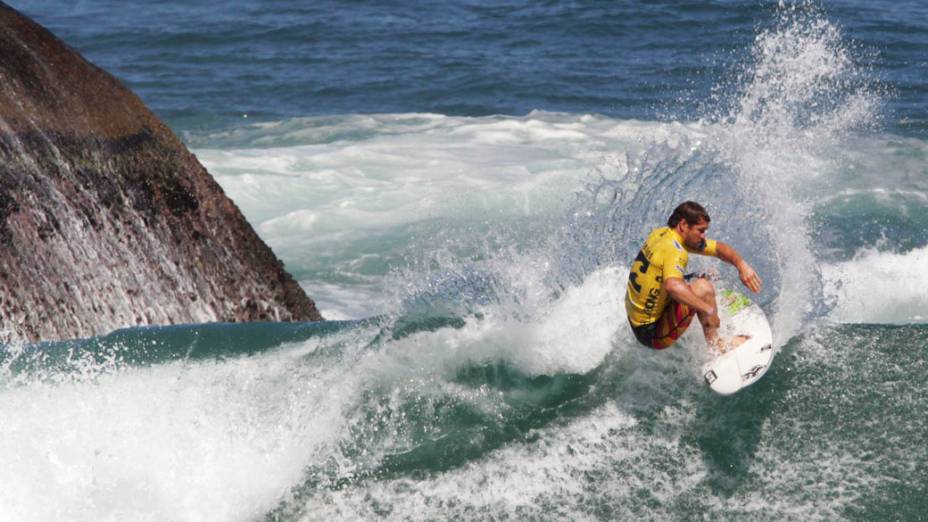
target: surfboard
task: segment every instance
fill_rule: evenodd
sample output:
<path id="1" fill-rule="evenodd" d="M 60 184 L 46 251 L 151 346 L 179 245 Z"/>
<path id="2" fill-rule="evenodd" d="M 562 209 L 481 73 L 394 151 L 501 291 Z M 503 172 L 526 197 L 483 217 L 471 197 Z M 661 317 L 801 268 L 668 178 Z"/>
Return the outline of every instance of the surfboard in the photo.
<path id="1" fill-rule="evenodd" d="M 723 338 L 730 338 L 736 335 L 749 335 L 749 339 L 739 346 L 715 357 L 705 363 L 702 370 L 705 381 L 714 392 L 723 395 L 730 395 L 758 381 L 768 370 L 775 354 L 773 347 L 771 327 L 764 313 L 759 306 L 738 291 L 725 289 L 720 291 L 718 296 L 719 314 L 721 322 L 719 333 Z"/>

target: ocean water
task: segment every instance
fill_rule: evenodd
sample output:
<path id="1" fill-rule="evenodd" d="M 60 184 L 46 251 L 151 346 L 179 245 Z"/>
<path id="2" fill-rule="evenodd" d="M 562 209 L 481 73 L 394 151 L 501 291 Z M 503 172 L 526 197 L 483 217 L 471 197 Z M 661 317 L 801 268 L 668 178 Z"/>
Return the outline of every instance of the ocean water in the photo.
<path id="1" fill-rule="evenodd" d="M 928 516 L 928 63 L 928 5 L 923 2 L 521 2 L 315 2 L 84 2 L 11 1 L 133 89 L 191 148 L 331 321 L 314 324 L 208 324 L 126 329 L 98 338 L 34 344 L 6 342 L 0 350 L 0 517 L 4 520 L 810 520 L 925 520 Z M 713 217 L 710 235 L 737 247 L 766 281 L 758 300 L 772 322 L 778 354 L 764 379 L 730 398 L 713 395 L 699 379 L 704 350 L 695 330 L 676 349 L 652 353 L 637 346 L 623 315 L 627 267 L 645 236 L 684 198 L 704 202 Z M 723 282 L 738 283 L 734 269 L 720 266 Z"/>

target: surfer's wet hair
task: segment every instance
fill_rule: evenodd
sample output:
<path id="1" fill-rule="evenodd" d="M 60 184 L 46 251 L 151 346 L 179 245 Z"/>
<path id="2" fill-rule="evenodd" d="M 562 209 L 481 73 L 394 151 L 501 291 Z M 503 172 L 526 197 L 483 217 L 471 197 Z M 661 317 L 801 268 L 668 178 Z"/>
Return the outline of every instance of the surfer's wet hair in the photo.
<path id="1" fill-rule="evenodd" d="M 699 204 L 692 201 L 687 201 L 677 206 L 669 218 L 667 223 L 670 228 L 674 228 L 681 220 L 685 220 L 689 226 L 693 226 L 704 220 L 708 224 L 711 220 L 709 213 Z"/>

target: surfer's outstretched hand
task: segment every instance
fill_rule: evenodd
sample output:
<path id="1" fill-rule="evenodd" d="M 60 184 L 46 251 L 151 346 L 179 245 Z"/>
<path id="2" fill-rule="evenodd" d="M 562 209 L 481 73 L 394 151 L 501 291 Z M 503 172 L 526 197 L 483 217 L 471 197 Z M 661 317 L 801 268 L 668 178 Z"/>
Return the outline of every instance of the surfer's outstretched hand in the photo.
<path id="1" fill-rule="evenodd" d="M 762 281 L 753 268 L 746 262 L 742 260 L 740 264 L 737 266 L 740 278 L 743 284 L 755 293 L 759 293 L 762 287 Z"/>

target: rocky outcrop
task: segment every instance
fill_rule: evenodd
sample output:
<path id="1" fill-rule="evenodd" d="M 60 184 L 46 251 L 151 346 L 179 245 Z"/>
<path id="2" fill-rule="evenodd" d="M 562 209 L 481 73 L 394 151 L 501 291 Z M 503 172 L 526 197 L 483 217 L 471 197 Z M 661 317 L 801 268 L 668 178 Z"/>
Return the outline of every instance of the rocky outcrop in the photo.
<path id="1" fill-rule="evenodd" d="M 218 321 L 293 320 L 321 320 L 320 315 L 310 300 L 205 169 L 172 132 L 117 79 L 87 61 L 44 28 L 0 2 L 0 330 L 27 340 L 71 338 L 102 334 L 124 326 Z"/>

